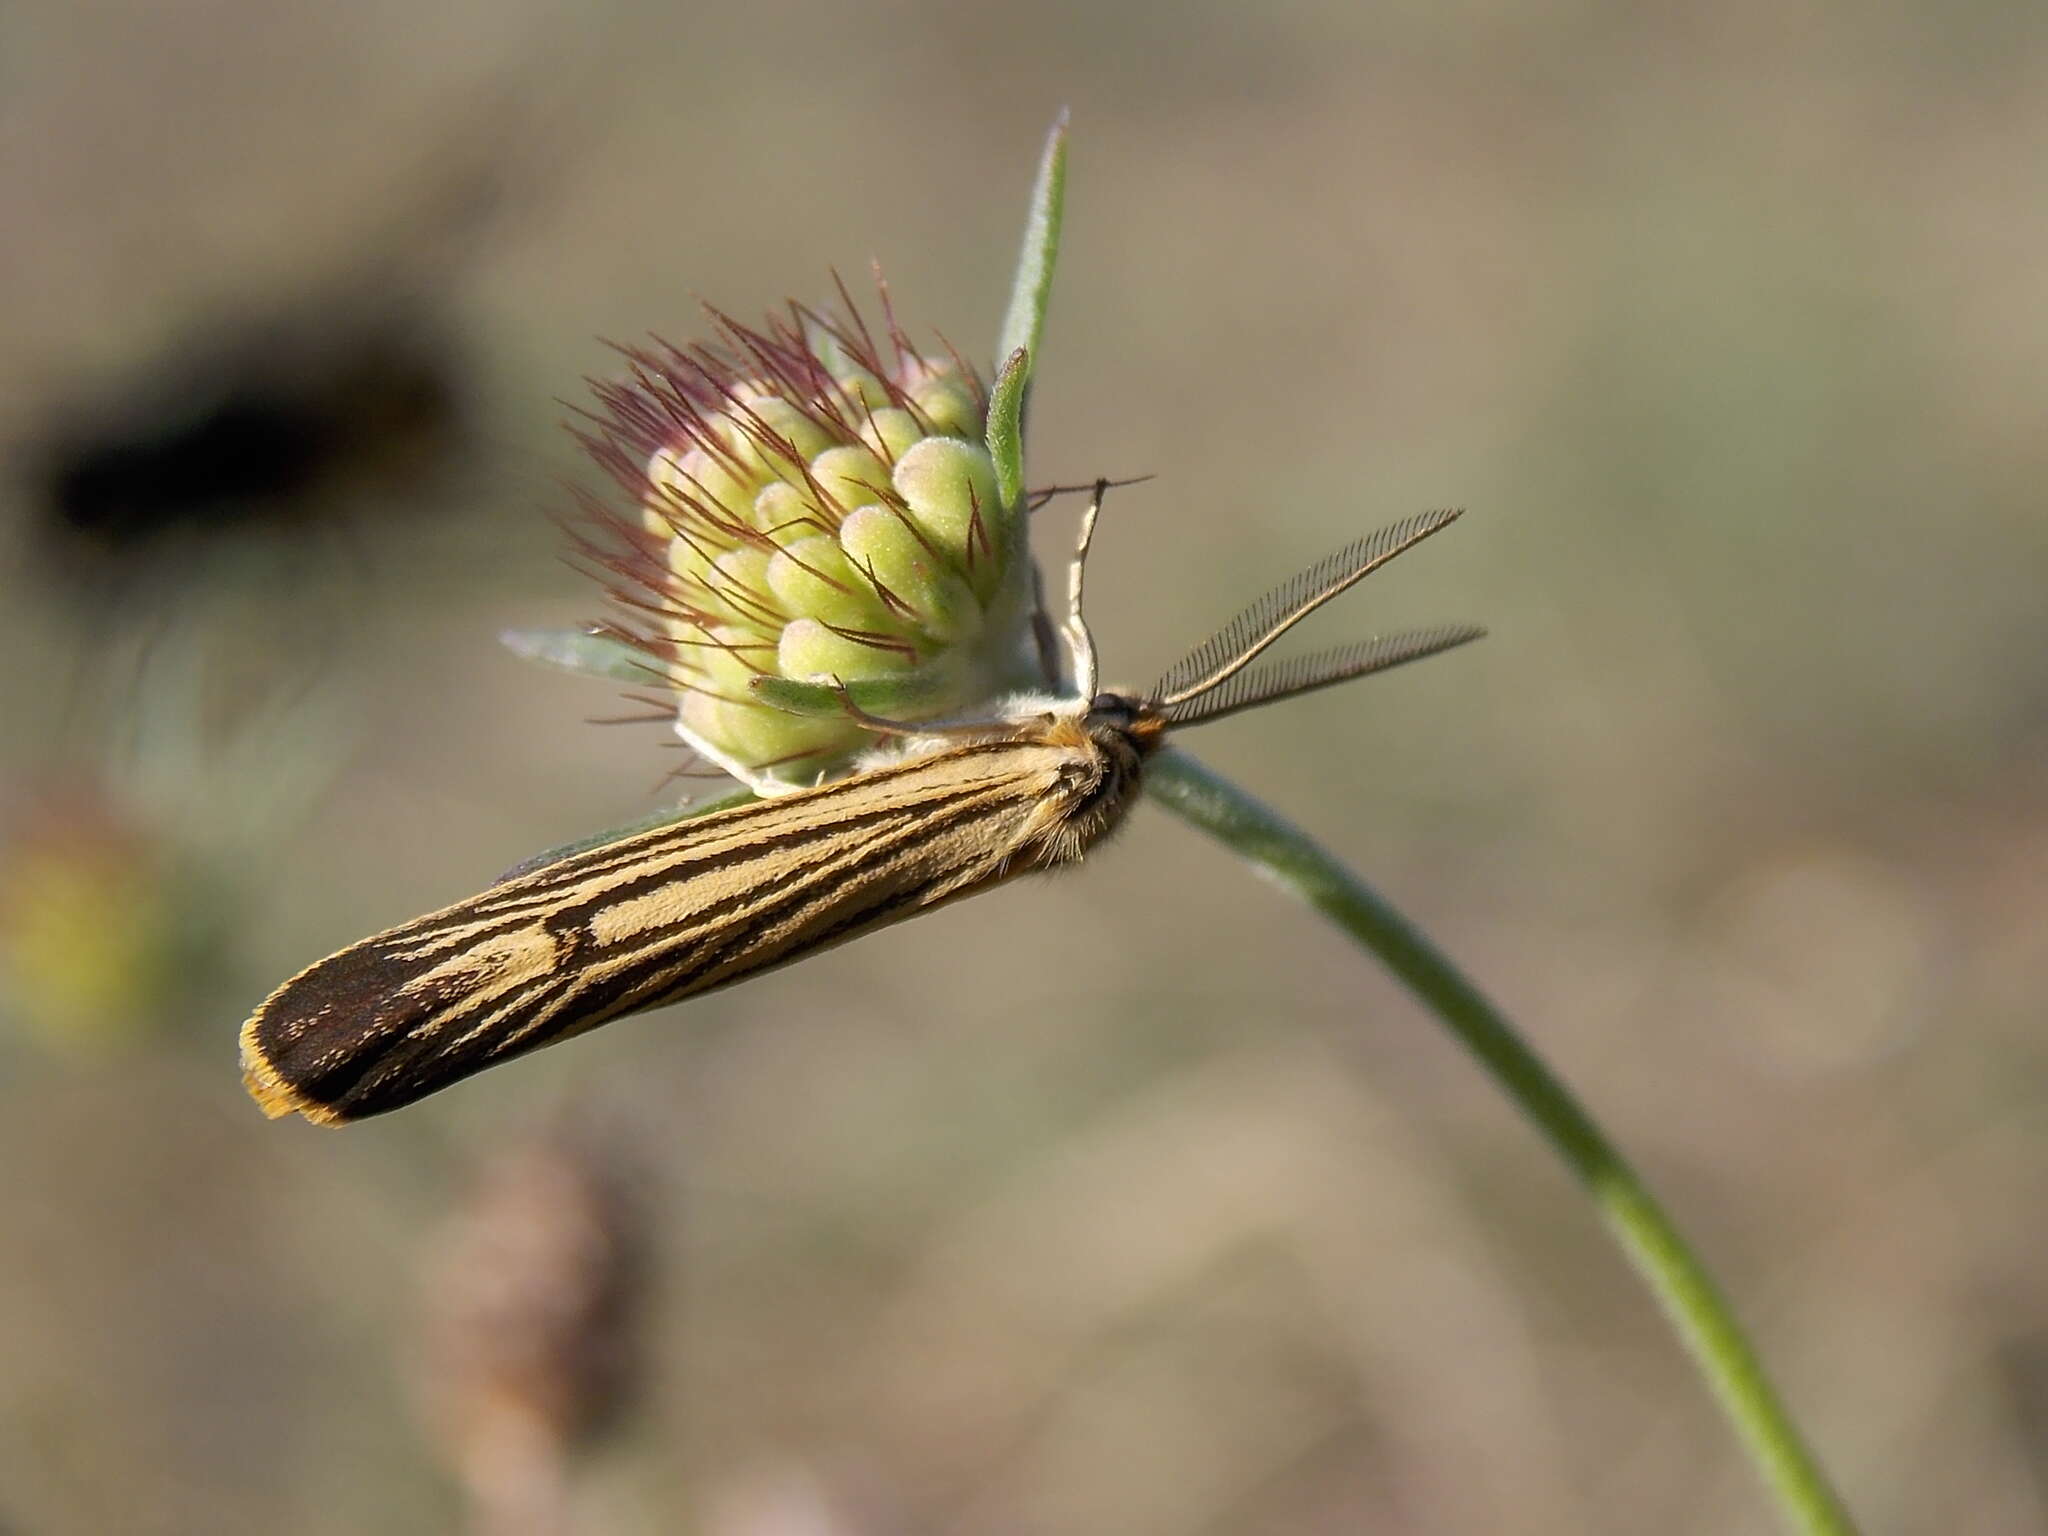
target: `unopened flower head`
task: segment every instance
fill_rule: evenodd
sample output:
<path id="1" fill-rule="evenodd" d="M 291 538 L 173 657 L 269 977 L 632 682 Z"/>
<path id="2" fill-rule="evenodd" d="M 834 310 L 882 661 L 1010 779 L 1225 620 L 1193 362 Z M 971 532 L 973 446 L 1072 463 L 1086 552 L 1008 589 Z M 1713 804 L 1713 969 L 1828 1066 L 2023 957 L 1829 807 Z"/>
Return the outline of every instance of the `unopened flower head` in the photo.
<path id="1" fill-rule="evenodd" d="M 820 691 L 845 687 L 868 713 L 905 721 L 969 712 L 995 695 L 1039 683 L 1030 636 L 1030 573 L 1018 508 L 1003 506 L 983 433 L 988 391 L 957 354 L 918 352 L 890 318 L 879 342 L 850 305 L 832 318 L 796 304 L 758 330 L 713 313 L 714 343 L 631 350 L 631 378 L 596 388 L 605 413 L 586 443 L 636 503 L 633 521 L 596 508 L 614 536 L 610 548 L 585 551 L 620 578 L 610 589 L 637 619 L 623 631 L 679 700 L 676 730 L 691 746 L 762 794 L 813 784 L 846 768 L 878 739 Z M 762 683 L 811 684 L 807 698 Z"/>

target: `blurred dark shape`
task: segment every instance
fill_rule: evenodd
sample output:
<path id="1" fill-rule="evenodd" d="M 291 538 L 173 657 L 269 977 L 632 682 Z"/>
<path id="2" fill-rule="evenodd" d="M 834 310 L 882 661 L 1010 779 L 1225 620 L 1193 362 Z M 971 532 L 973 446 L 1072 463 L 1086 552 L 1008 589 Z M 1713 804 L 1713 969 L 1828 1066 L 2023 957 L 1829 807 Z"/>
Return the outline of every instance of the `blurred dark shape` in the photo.
<path id="1" fill-rule="evenodd" d="M 2011 1416 L 2019 1432 L 2016 1439 L 2038 1498 L 2048 1503 L 2048 1335 L 2034 1332 L 2004 1339 L 1990 1356 L 2005 1392 Z"/>
<path id="2" fill-rule="evenodd" d="M 73 404 L 30 454 L 32 545 L 44 564 L 66 579 L 89 586 L 156 573 L 180 557 L 243 539 L 294 536 L 424 492 L 458 457 L 468 412 L 466 383 L 449 327 L 422 299 L 400 304 L 366 298 L 306 302 L 303 311 L 271 317 L 227 316 L 163 354 L 111 398 Z"/>
<path id="3" fill-rule="evenodd" d="M 556 1131 L 504 1146 L 483 1163 L 473 1188 L 442 1238 L 429 1274 L 422 1386 L 433 1431 L 467 1494 L 476 1531 L 550 1533 L 566 1530 L 570 1460 L 615 1421 L 633 1393 L 642 1343 L 638 1321 L 648 1268 L 645 1214 L 617 1150 L 587 1134 Z"/>

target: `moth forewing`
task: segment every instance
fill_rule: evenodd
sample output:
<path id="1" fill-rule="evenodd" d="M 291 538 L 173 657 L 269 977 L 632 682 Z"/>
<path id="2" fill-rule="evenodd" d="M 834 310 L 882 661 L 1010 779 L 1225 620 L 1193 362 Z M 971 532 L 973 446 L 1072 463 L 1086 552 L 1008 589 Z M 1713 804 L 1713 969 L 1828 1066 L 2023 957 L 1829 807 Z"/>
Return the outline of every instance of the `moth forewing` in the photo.
<path id="1" fill-rule="evenodd" d="M 567 858 L 354 945 L 288 980 L 245 1023 L 241 1038 L 245 1081 L 264 1112 L 336 1124 L 398 1108 L 488 1066 L 619 1017 L 725 986 L 1009 878 L 1078 857 L 1119 821 L 1136 786 L 1136 749 L 1104 748 L 1071 716 L 917 756 L 817 788 L 647 832 Z"/>

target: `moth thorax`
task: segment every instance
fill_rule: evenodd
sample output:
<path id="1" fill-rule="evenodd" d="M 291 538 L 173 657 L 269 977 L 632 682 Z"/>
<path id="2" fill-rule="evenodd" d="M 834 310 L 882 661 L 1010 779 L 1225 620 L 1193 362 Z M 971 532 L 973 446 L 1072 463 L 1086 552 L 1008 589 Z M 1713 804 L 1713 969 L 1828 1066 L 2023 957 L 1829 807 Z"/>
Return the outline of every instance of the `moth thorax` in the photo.
<path id="1" fill-rule="evenodd" d="M 1035 833 L 1043 865 L 1070 863 L 1116 829 L 1136 800 L 1142 784 L 1143 764 L 1160 739 L 1160 729 L 1147 727 L 1142 704 L 1106 694 L 1093 701 L 1084 716 L 1068 716 L 1054 725 L 1050 742 L 1064 749 L 1055 787 L 1041 805 Z"/>

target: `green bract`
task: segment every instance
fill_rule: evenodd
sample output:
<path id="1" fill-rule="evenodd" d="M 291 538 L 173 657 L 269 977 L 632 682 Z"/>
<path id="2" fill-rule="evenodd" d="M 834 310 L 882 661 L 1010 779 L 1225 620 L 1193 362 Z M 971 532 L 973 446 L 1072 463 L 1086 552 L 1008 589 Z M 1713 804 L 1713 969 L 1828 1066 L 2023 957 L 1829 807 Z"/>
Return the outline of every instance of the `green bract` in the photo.
<path id="1" fill-rule="evenodd" d="M 632 520 L 593 505 L 612 541 L 585 543 L 585 554 L 626 580 L 611 587 L 636 620 L 619 631 L 656 680 L 677 693 L 677 732 L 700 753 L 764 795 L 813 784 L 842 771 L 878 739 L 837 706 L 842 687 L 866 714 L 911 721 L 973 711 L 1001 693 L 1042 685 L 1030 632 L 1030 573 L 1018 497 L 1005 502 L 985 439 L 988 390 L 958 357 L 921 355 L 891 323 L 879 342 L 856 314 L 831 318 L 795 305 L 757 330 L 715 314 L 711 344 L 631 350 L 632 377 L 597 389 L 604 411 L 584 440 L 636 504 Z"/>

